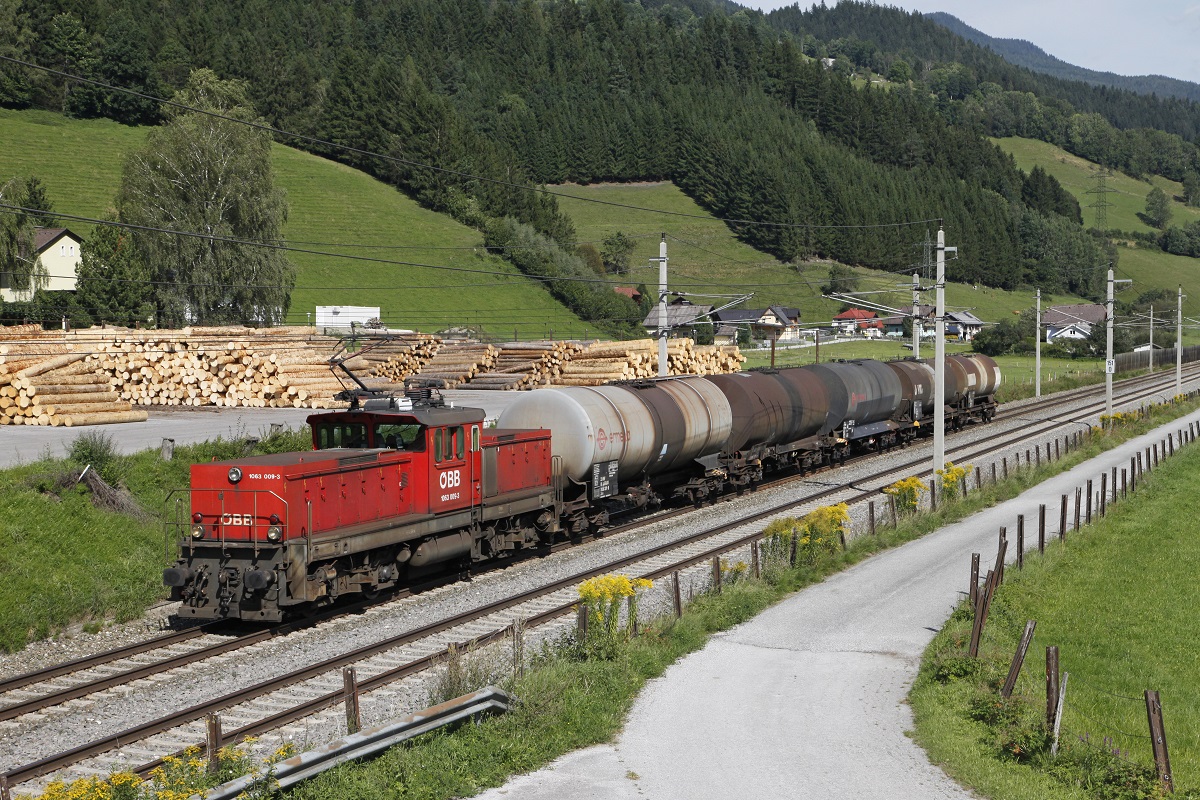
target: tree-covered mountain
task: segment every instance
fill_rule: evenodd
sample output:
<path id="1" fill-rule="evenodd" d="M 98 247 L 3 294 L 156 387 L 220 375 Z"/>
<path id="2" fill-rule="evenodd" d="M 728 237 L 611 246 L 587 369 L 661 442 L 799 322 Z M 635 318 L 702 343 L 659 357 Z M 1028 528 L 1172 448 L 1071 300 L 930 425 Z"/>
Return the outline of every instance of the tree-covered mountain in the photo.
<path id="1" fill-rule="evenodd" d="M 1027 40 L 992 37 L 968 25 L 953 15 L 937 11 L 926 16 L 959 36 L 995 52 L 1011 63 L 1044 74 L 1070 81 L 1080 81 L 1088 84 L 1128 90 L 1140 94 L 1200 101 L 1200 84 L 1160 75 L 1145 75 L 1127 76 L 1104 71 L 1097 71 L 1071 64 L 1048 53 Z"/>
<path id="2" fill-rule="evenodd" d="M 12 32 L 3 53 L 161 97 L 173 93 L 196 67 L 247 81 L 254 108 L 277 127 L 315 138 L 288 142 L 362 168 L 486 233 L 489 242 L 571 243 L 574 227 L 539 184 L 672 179 L 707 210 L 727 220 L 744 240 L 784 260 L 817 256 L 897 271 L 908 266 L 930 220 L 942 219 L 961 257 L 950 266 L 950 277 L 1010 288 L 1030 284 L 1087 294 L 1099 291 L 1098 265 L 1112 260 L 1103 241 L 1081 230 L 1078 205 L 1048 174 L 1026 174 L 984 136 L 1012 128 L 1102 153 L 1101 162 L 1168 175 L 1198 170 L 1200 155 L 1190 140 L 1200 128 L 1200 106 L 1065 82 L 1013 66 L 920 16 L 853 1 L 803 12 L 797 7 L 766 14 L 705 2 L 637 4 L 611 0 L 353 0 L 336 4 L 310 0 L 9 0 L 0 6 L 0 31 Z M 0 103 L 142 122 L 157 110 L 118 93 L 9 64 L 0 69 Z M 513 258 L 531 269 L 573 270 L 566 252 L 550 258 Z M 897 79 L 886 86 L 852 79 L 842 61 Z M 832 70 L 816 56 L 835 56 Z M 515 233 L 514 222 L 539 232 Z"/>

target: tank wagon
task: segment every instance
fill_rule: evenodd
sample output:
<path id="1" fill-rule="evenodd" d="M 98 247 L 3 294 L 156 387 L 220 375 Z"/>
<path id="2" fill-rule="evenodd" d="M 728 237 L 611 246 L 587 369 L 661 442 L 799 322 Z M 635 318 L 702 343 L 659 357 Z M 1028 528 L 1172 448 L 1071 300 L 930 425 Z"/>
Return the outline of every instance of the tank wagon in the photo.
<path id="1" fill-rule="evenodd" d="M 810 470 L 842 462 L 852 451 L 877 451 L 905 445 L 926 430 L 933 415 L 934 372 L 929 363 L 910 359 L 890 362 L 864 360 L 704 377 L 679 377 L 593 387 L 550 387 L 525 394 L 502 413 L 496 428 L 485 428 L 483 410 L 447 407 L 435 397 L 365 399 L 348 410 L 310 415 L 314 450 L 193 465 L 188 503 L 180 502 L 173 524 L 180 541 L 179 558 L 162 576 L 184 616 L 280 621 L 287 613 L 410 583 L 434 570 L 459 567 L 547 545 L 560 536 L 580 536 L 608 523 L 613 515 L 678 499 L 698 504 L 725 491 L 752 488 L 768 473 L 788 469 Z M 1001 371 L 991 358 L 973 355 L 946 358 L 946 421 L 953 428 L 994 418 Z"/>

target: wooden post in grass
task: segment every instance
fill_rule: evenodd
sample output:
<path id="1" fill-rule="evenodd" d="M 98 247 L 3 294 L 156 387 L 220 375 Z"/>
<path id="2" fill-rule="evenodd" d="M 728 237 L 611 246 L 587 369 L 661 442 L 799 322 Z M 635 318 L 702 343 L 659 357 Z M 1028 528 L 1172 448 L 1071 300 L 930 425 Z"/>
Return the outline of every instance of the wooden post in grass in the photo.
<path id="1" fill-rule="evenodd" d="M 1121 496 L 1124 500 L 1127 496 L 1127 470 L 1122 467 L 1121 474 Z"/>
<path id="2" fill-rule="evenodd" d="M 588 605 L 585 603 L 579 603 L 577 607 L 577 640 L 582 643 L 586 641 L 588 632 Z"/>
<path id="3" fill-rule="evenodd" d="M 936 512 L 938 507 L 937 487 L 935 478 L 931 478 L 929 482 L 929 491 L 931 507 L 931 512 Z"/>
<path id="4" fill-rule="evenodd" d="M 1001 696 L 1005 698 L 1011 697 L 1013 690 L 1032 640 L 1036 624 L 1035 620 L 1028 620 L 1026 624 L 1016 652 L 1010 666 L 1009 672 L 1001 691 Z"/>
<path id="5" fill-rule="evenodd" d="M 1005 563 L 1003 559 L 998 557 L 994 570 L 995 576 L 995 582 L 998 587 L 1003 583 L 1005 567 Z M 1007 546 L 1007 529 L 1005 525 L 999 528 L 998 553 L 1005 550 Z"/>
<path id="6" fill-rule="evenodd" d="M 627 596 L 627 618 L 629 625 L 629 630 L 633 636 L 639 635 L 639 623 L 636 611 L 636 596 Z"/>
<path id="7" fill-rule="evenodd" d="M 712 583 L 715 592 L 720 593 L 722 589 L 722 570 L 719 556 L 713 556 L 711 560 L 712 576 Z"/>
<path id="8" fill-rule="evenodd" d="M 1138 463 L 1140 460 L 1140 454 L 1136 457 L 1131 457 L 1129 471 L 1129 489 L 1130 493 L 1136 492 L 1138 469 Z"/>
<path id="9" fill-rule="evenodd" d="M 898 526 L 898 515 L 895 496 L 893 495 L 889 495 L 889 502 L 891 514 L 892 524 L 894 528 Z"/>
<path id="10" fill-rule="evenodd" d="M 1047 646 L 1046 651 L 1046 720 L 1047 726 L 1052 726 L 1057 713 L 1057 704 L 1059 689 L 1059 650 L 1057 646 Z"/>
<path id="11" fill-rule="evenodd" d="M 1055 460 L 1060 460 L 1061 456 L 1060 443 L 1057 437 L 1054 441 L 1055 453 Z"/>
<path id="12" fill-rule="evenodd" d="M 994 486 L 997 482 L 997 464 L 993 461 L 991 464 L 991 481 Z"/>
<path id="13" fill-rule="evenodd" d="M 876 523 L 875 502 L 870 500 L 868 507 L 869 517 L 869 533 L 872 537 L 876 536 Z"/>
<path id="14" fill-rule="evenodd" d="M 1099 513 L 1101 518 L 1106 517 L 1107 497 L 1108 473 L 1101 473 L 1101 483 L 1099 499 Z"/>
<path id="15" fill-rule="evenodd" d="M 970 658 L 976 658 L 978 654 L 979 644 L 986 617 L 986 610 L 989 598 L 989 589 L 992 583 L 993 573 L 989 570 L 982 588 L 977 595 L 977 601 L 974 607 L 974 615 L 972 631 L 968 653 Z"/>
<path id="16" fill-rule="evenodd" d="M 220 770 L 220 753 L 223 743 L 222 727 L 219 715 L 211 712 L 206 718 L 206 747 L 207 771 L 211 774 L 217 774 Z"/>
<path id="17" fill-rule="evenodd" d="M 1154 762 L 1159 780 L 1164 790 L 1168 793 L 1173 793 L 1174 787 L 1166 740 L 1160 699 L 1158 691 L 1146 690 L 1145 696 Z"/>
<path id="18" fill-rule="evenodd" d="M 1068 496 L 1064 493 L 1061 497 L 1060 524 L 1060 540 L 1065 542 L 1067 533 Z"/>
<path id="19" fill-rule="evenodd" d="M 797 548 L 799 535 L 799 531 L 793 530 L 790 539 L 789 564 L 793 569 L 796 565 L 797 557 Z"/>
<path id="20" fill-rule="evenodd" d="M 1111 474 L 1112 498 L 1115 503 L 1118 496 L 1117 467 L 1111 467 Z"/>
<path id="21" fill-rule="evenodd" d="M 1156 469 L 1159 463 L 1159 446 L 1157 442 L 1153 446 L 1153 467 Z M 1165 444 L 1163 449 L 1165 454 Z"/>
<path id="22" fill-rule="evenodd" d="M 761 575 L 759 557 L 759 542 L 756 540 L 751 542 L 750 546 L 751 552 L 751 566 L 752 576 L 757 580 Z"/>
<path id="23" fill-rule="evenodd" d="M 972 553 L 971 560 L 969 591 L 969 603 L 974 609 L 978 601 L 979 587 L 978 583 L 979 579 L 980 557 L 980 553 Z"/>
<path id="24" fill-rule="evenodd" d="M 1002 462 L 1003 476 L 1006 481 L 1009 476 L 1008 464 L 1007 460 L 1007 456 L 1002 457 Z"/>
<path id="25" fill-rule="evenodd" d="M 1035 466 L 1040 468 L 1041 464 L 1041 445 L 1039 444 L 1034 448 L 1035 458 Z"/>
<path id="26" fill-rule="evenodd" d="M 1019 570 L 1023 569 L 1024 555 L 1024 524 L 1025 520 L 1024 515 L 1018 515 L 1017 534 L 1017 565 Z"/>
<path id="27" fill-rule="evenodd" d="M 1045 504 L 1039 504 L 1039 522 L 1038 545 L 1039 553 L 1043 555 L 1045 550 L 1046 530 L 1046 508 Z"/>
<path id="28" fill-rule="evenodd" d="M 1032 463 L 1031 449 L 1027 448 L 1026 453 L 1026 468 L 1030 467 Z"/>
<path id="29" fill-rule="evenodd" d="M 1082 491 L 1080 487 L 1077 487 L 1075 494 L 1074 526 L 1074 530 L 1077 531 L 1080 529 L 1081 507 L 1081 497 Z"/>
<path id="30" fill-rule="evenodd" d="M 1169 452 L 1168 455 L 1173 457 L 1175 453 L 1175 436 L 1169 436 L 1167 440 Z M 1177 435 L 1179 436 L 1180 442 L 1182 445 L 1182 432 L 1180 431 Z"/>
<path id="31" fill-rule="evenodd" d="M 1087 524 L 1091 524 L 1092 520 L 1093 496 L 1093 479 L 1088 479 L 1086 483 L 1087 490 L 1086 509 L 1086 514 L 1085 518 Z"/>
<path id="32" fill-rule="evenodd" d="M 680 586 L 679 572 L 676 571 L 672 573 L 673 605 L 676 618 L 682 617 L 682 602 Z"/>
<path id="33" fill-rule="evenodd" d="M 343 671 L 343 695 L 347 728 L 349 734 L 357 733 L 361 728 L 361 717 L 359 703 L 359 692 L 356 677 L 356 671 L 354 667 L 345 667 Z"/>
<path id="34" fill-rule="evenodd" d="M 975 475 L 976 485 L 977 491 L 982 489 L 982 472 L 980 467 L 976 465 L 975 470 Z"/>
<path id="35" fill-rule="evenodd" d="M 961 490 L 962 499 L 966 499 L 967 495 L 967 485 L 968 479 L 966 474 L 964 474 L 962 479 L 959 482 L 959 486 Z"/>

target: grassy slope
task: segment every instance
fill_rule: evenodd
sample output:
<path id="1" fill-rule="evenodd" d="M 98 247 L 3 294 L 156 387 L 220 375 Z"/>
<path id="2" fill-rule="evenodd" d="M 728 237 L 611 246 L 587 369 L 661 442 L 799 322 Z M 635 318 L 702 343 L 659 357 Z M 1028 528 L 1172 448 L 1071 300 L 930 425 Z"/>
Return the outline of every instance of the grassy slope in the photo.
<path id="1" fill-rule="evenodd" d="M 1118 278 L 1131 278 L 1133 282 L 1130 294 L 1140 294 L 1150 288 L 1157 287 L 1172 292 L 1182 283 L 1185 295 L 1200 299 L 1200 260 L 1168 254 L 1157 249 L 1121 246 L 1119 250 Z M 1027 171 L 1038 165 L 1058 179 L 1083 205 L 1085 224 L 1093 224 L 1095 212 L 1086 207 L 1098 197 L 1086 193 L 1094 184 L 1091 178 L 1097 166 L 1048 143 L 1020 138 L 1007 138 L 995 140 L 1007 152 L 1012 154 L 1021 168 Z M 1145 198 L 1153 186 L 1159 186 L 1172 198 L 1181 196 L 1180 184 L 1154 175 L 1150 182 L 1136 180 L 1118 172 L 1106 182 L 1111 191 L 1107 199 L 1113 206 L 1107 210 L 1109 228 L 1125 231 L 1149 232 L 1153 230 L 1136 216 L 1145 209 Z M 1172 224 L 1181 225 L 1200 219 L 1200 208 L 1190 208 L 1173 199 L 1172 204 Z M 1185 299 L 1185 314 L 1200 314 L 1200 305 L 1194 305 L 1195 301 Z"/>
<path id="2" fill-rule="evenodd" d="M 290 321 L 303 323 L 316 304 L 379 305 L 385 321 L 392 326 L 432 330 L 451 325 L 482 325 L 496 336 L 511 337 L 516 328 L 522 338 L 544 337 L 552 330 L 556 336 L 586 336 L 592 331 L 535 283 L 520 276 L 512 266 L 477 249 L 482 236 L 446 216 L 426 210 L 396 190 L 353 169 L 276 144 L 273 156 L 279 185 L 287 190 L 291 208 L 286 233 L 289 241 L 389 246 L 383 250 L 299 244 L 295 246 L 415 263 L 505 273 L 497 277 L 410 266 L 351 261 L 330 256 L 291 254 L 299 270 L 293 301 Z M 103 216 L 112 206 L 125 154 L 143 143 L 145 131 L 104 120 L 72 120 L 46 112 L 0 111 L 0 183 L 14 175 L 35 174 L 45 182 L 56 211 L 90 217 Z M 70 227 L 85 236 L 90 226 L 70 223 Z"/>
<path id="3" fill-rule="evenodd" d="M 1140 764 L 1151 760 L 1142 690 L 1152 688 L 1161 692 L 1176 786 L 1200 786 L 1200 664 L 1189 636 L 1179 634 L 1193 627 L 1194 562 L 1200 557 L 1200 540 L 1189 500 L 1200 461 L 1200 451 L 1192 446 L 1151 475 L 1133 502 L 1118 505 L 1106 519 L 1070 537 L 1065 550 L 1055 543 L 1044 558 L 1030 557 L 1023 572 L 1012 571 L 994 606 L 982 645 L 1006 664 L 1026 619 L 1037 620 L 1036 635 L 1017 688 L 1040 707 L 1044 695 L 1043 656 L 1045 646 L 1057 645 L 1070 676 L 1063 723 L 1064 745 L 1084 749 L 1102 746 L 1105 737 Z M 963 706 L 970 693 L 969 680 L 943 686 L 921 679 L 912 697 L 917 716 L 917 739 L 959 780 L 992 798 L 1078 797 L 1075 791 L 1048 782 L 1045 775 L 1022 766 L 1005 765 L 989 756 L 981 727 L 968 719 Z"/>
<path id="4" fill-rule="evenodd" d="M 759 308 L 775 303 L 801 308 L 803 321 L 827 321 L 842 308 L 839 303 L 822 299 L 820 286 L 828 280 L 828 262 L 815 262 L 803 265 L 800 272 L 739 241 L 723 223 L 710 219 L 648 214 L 630 209 L 567 199 L 560 202 L 575 221 L 580 241 L 596 242 L 619 230 L 637 238 L 637 247 L 632 256 L 629 284 L 645 283 L 653 289 L 658 283 L 657 267 L 647 261 L 658 256 L 660 233 L 668 233 L 669 288 L 700 294 L 727 295 L 754 292 L 746 307 Z M 647 208 L 653 208 L 708 217 L 707 213 L 671 183 L 568 185 L 559 188 L 570 195 Z M 950 283 L 947 288 L 947 304 L 951 309 L 969 308 L 986 321 L 996 321 L 1033 304 L 1033 295 Z M 861 290 L 890 290 L 872 297 L 878 303 L 894 307 L 911 303 L 911 276 L 861 269 Z M 1045 302 L 1078 302 L 1077 298 L 1046 296 Z M 932 294 L 927 292 L 921 301 L 932 302 Z M 696 303 L 720 301 L 696 297 Z"/>

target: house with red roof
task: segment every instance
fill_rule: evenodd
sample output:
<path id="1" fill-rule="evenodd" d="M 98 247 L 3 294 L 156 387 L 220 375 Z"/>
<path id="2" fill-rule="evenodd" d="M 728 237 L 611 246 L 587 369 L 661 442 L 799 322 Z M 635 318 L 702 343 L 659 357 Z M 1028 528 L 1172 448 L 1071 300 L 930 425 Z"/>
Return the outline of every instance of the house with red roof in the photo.
<path id="1" fill-rule="evenodd" d="M 832 326 L 836 333 L 843 335 L 860 335 L 872 338 L 882 337 L 884 325 L 875 312 L 858 308 L 851 308 L 836 315 L 833 319 Z"/>

